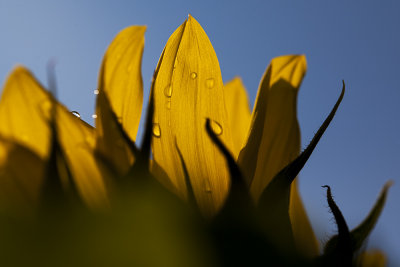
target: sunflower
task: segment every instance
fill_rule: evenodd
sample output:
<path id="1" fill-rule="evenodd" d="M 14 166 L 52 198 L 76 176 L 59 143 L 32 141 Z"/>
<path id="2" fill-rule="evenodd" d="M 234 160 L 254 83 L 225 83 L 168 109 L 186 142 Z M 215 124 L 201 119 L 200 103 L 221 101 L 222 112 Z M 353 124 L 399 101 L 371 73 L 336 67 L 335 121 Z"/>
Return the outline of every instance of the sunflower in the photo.
<path id="1" fill-rule="evenodd" d="M 2 222 L 10 232 L 4 240 L 32 245 L 36 237 L 43 241 L 29 255 L 48 250 L 53 253 L 42 264 L 53 265 L 64 251 L 72 255 L 64 264 L 113 264 L 134 263 L 138 265 L 176 266 L 199 265 L 303 265 L 334 266 L 384 264 L 384 256 L 381 252 L 369 253 L 363 251 L 363 244 L 376 222 L 383 207 L 390 183 L 386 184 L 380 197 L 369 215 L 358 227 L 350 231 L 327 186 L 327 201 L 338 225 L 338 234 L 328 241 L 322 254 L 299 194 L 296 178 L 334 116 L 344 95 L 344 87 L 336 104 L 306 149 L 300 153 L 300 132 L 296 114 L 297 94 L 307 68 L 305 55 L 290 55 L 274 58 L 262 77 L 253 111 L 249 107 L 246 91 L 240 79 L 236 78 L 224 85 L 217 57 L 206 34 L 198 22 L 190 16 L 171 36 L 163 51 L 153 77 L 142 145 L 136 144 L 143 99 L 141 64 L 146 26 L 131 26 L 121 31 L 111 43 L 103 59 L 98 82 L 95 122 L 95 127 L 89 125 L 57 101 L 34 77 L 26 68 L 19 66 L 12 71 L 5 84 L 0 104 L 0 207 Z M 7 246 L 8 255 L 16 255 L 12 247 Z M 22 263 L 38 262 L 23 257 Z M 80 249 L 90 251 L 84 256 L 79 253 Z M 49 89 L 55 89 L 54 80 Z M 51 246 L 62 243 L 61 248 Z"/>

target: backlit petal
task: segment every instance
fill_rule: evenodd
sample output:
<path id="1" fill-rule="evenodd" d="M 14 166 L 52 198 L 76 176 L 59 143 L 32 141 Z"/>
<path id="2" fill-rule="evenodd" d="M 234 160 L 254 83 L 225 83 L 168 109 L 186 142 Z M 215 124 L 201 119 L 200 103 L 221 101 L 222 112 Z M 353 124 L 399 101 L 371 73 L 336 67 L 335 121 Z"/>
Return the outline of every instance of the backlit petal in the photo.
<path id="1" fill-rule="evenodd" d="M 42 87 L 28 70 L 23 67 L 17 67 L 10 75 L 4 88 L 2 97 L 0 101 L 0 134 L 7 138 L 14 140 L 21 143 L 34 152 L 42 159 L 47 160 L 50 151 L 49 147 L 50 133 L 49 121 L 51 116 L 51 111 L 53 100 L 52 96 Z M 71 113 L 63 106 L 57 103 L 56 121 L 60 143 L 72 174 L 73 178 L 82 197 L 90 207 L 102 205 L 105 203 L 106 196 L 103 178 L 96 165 L 93 152 L 94 146 L 94 129 Z"/>
<path id="2" fill-rule="evenodd" d="M 141 63 L 144 45 L 144 35 L 146 28 L 145 26 L 131 26 L 121 31 L 114 39 L 108 48 L 103 60 L 102 67 L 99 79 L 99 91 L 104 90 L 110 102 L 110 106 L 130 138 L 135 141 L 138 129 L 141 114 L 143 98 L 143 85 L 141 73 Z M 96 120 L 96 127 L 99 127 L 99 124 L 107 124 L 108 120 Z M 98 102 L 98 110 L 110 108 L 107 106 L 103 106 L 102 102 Z M 102 125 L 104 129 L 112 125 Z M 101 112 L 98 116 L 104 116 Z"/>
<path id="3" fill-rule="evenodd" d="M 296 114 L 298 90 L 306 70 L 306 60 L 304 56 L 290 55 L 274 58 L 267 69 L 261 82 L 252 115 L 249 135 L 245 145 L 239 155 L 238 161 L 250 187 L 252 197 L 257 201 L 265 188 L 276 174 L 300 153 L 300 132 Z M 289 210 L 295 242 L 298 248 L 306 251 L 307 255 L 315 255 L 319 254 L 318 245 L 298 194 L 297 186 L 293 183 Z"/>
<path id="4" fill-rule="evenodd" d="M 30 72 L 22 66 L 17 66 L 9 76 L 5 84 L 0 102 L 0 134 L 7 138 L 12 139 L 24 145 L 44 159 L 48 157 L 49 148 L 50 132 L 49 128 L 45 120 L 45 116 L 50 116 L 51 104 L 49 93 L 42 89 L 42 86 L 35 80 Z"/>
<path id="5" fill-rule="evenodd" d="M 187 19 L 171 36 L 166 45 L 156 70 L 156 77 L 154 87 L 155 111 L 153 122 L 153 137 L 152 144 L 154 159 L 166 172 L 182 195 L 186 195 L 186 185 L 180 159 L 176 150 L 177 143 L 187 167 L 193 189 L 200 208 L 204 213 L 210 215 L 215 213 L 220 207 L 226 197 L 229 181 L 229 177 L 224 158 L 210 139 L 205 130 L 206 118 L 210 118 L 214 130 L 228 147 L 232 147 L 230 132 L 224 101 L 224 89 L 217 57 L 207 36 L 199 24 L 192 16 Z"/>
<path id="6" fill-rule="evenodd" d="M 238 161 L 251 188 L 251 193 L 255 200 L 259 198 L 264 189 L 275 175 L 285 166 L 299 154 L 300 144 L 300 138 L 299 127 L 296 116 L 297 98 L 298 89 L 306 70 L 306 62 L 304 56 L 282 56 L 272 60 L 261 82 L 252 115 L 250 131 L 246 144 L 239 156 Z"/>
<path id="7" fill-rule="evenodd" d="M 250 122 L 251 115 L 250 111 L 249 102 L 246 90 L 240 78 L 236 77 L 224 85 L 225 103 L 229 120 L 231 130 L 232 134 L 233 145 L 232 152 L 236 159 L 243 146 L 248 130 Z"/>
<path id="8" fill-rule="evenodd" d="M 100 173 L 99 164 L 94 157 L 95 137 L 95 129 L 71 113 L 63 106 L 59 105 L 56 116 L 59 141 L 74 181 L 79 192 L 85 203 L 94 209 L 99 209 L 108 206 L 108 202 L 104 178 L 105 173 Z"/>
<path id="9" fill-rule="evenodd" d="M 97 116 L 96 121 L 97 128 L 96 129 L 96 151 L 106 160 L 110 163 L 112 168 L 116 171 L 118 175 L 122 175 L 126 174 L 133 162 L 133 156 L 117 124 L 119 123 L 116 119 L 115 115 L 110 107 L 110 103 L 104 91 L 100 91 L 97 100 L 97 105 L 96 112 Z"/>

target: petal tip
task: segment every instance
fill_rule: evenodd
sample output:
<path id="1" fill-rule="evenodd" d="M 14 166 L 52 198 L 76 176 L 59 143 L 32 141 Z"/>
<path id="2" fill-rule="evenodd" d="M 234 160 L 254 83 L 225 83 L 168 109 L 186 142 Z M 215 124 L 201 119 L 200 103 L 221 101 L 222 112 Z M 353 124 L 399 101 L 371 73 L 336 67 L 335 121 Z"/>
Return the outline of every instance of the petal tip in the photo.
<path id="1" fill-rule="evenodd" d="M 21 64 L 17 64 L 12 68 L 11 73 L 12 74 L 26 73 L 30 73 L 29 69 L 23 65 Z"/>
<path id="2" fill-rule="evenodd" d="M 199 24 L 197 20 L 189 13 L 188 16 L 187 20 L 184 22 L 190 23 L 188 24 L 193 23 Z"/>

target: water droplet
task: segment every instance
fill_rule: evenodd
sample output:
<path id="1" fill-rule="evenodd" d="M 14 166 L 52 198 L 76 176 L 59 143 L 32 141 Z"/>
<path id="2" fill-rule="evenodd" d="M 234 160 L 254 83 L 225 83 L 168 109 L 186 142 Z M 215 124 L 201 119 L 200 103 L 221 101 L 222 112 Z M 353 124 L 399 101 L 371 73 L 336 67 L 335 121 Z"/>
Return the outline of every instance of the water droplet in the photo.
<path id="1" fill-rule="evenodd" d="M 207 177 L 204 181 L 204 191 L 207 193 L 212 193 L 212 191 L 209 179 Z"/>
<path id="2" fill-rule="evenodd" d="M 192 72 L 190 75 L 191 79 L 196 79 L 197 77 L 197 73 L 196 72 Z"/>
<path id="3" fill-rule="evenodd" d="M 215 82 L 214 78 L 210 78 L 206 80 L 206 87 L 210 89 L 214 87 L 215 83 Z"/>
<path id="4" fill-rule="evenodd" d="M 71 111 L 72 114 L 79 118 L 82 116 L 78 113 L 80 112 L 75 111 Z"/>
<path id="5" fill-rule="evenodd" d="M 161 135 L 161 131 L 160 127 L 158 123 L 153 123 L 153 125 L 152 132 L 154 136 L 159 138 Z"/>
<path id="6" fill-rule="evenodd" d="M 96 119 L 97 117 L 96 113 L 95 115 L 94 113 L 92 116 L 93 119 Z"/>
<path id="7" fill-rule="evenodd" d="M 172 95 L 172 85 L 169 85 L 165 87 L 164 91 L 164 95 L 167 97 L 171 97 Z"/>
<path id="8" fill-rule="evenodd" d="M 211 127 L 215 134 L 218 136 L 222 134 L 223 130 L 222 126 L 217 122 L 213 120 L 211 122 Z"/>
<path id="9" fill-rule="evenodd" d="M 96 89 L 92 92 L 96 95 L 100 94 L 99 93 L 99 90 L 97 89 Z"/>
<path id="10" fill-rule="evenodd" d="M 171 109 L 171 100 L 168 99 L 166 102 L 166 107 L 167 109 Z"/>

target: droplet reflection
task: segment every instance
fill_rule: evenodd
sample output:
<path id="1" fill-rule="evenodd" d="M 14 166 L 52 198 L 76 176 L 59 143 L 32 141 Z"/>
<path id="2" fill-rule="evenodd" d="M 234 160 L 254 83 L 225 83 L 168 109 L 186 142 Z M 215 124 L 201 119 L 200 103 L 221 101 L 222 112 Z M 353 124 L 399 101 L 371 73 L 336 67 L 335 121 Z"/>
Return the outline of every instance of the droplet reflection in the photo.
<path id="1" fill-rule="evenodd" d="M 171 97 L 172 95 L 172 85 L 169 85 L 165 87 L 164 90 L 164 95 L 167 97 Z"/>
<path id="2" fill-rule="evenodd" d="M 218 136 L 222 134 L 223 133 L 223 129 L 221 125 L 217 122 L 213 120 L 211 122 L 211 126 L 213 130 L 214 133 Z"/>
<path id="3" fill-rule="evenodd" d="M 204 191 L 207 193 L 212 193 L 212 191 L 209 179 L 207 177 L 204 181 Z"/>
<path id="4" fill-rule="evenodd" d="M 75 111 L 71 111 L 72 114 L 79 118 L 81 118 L 81 116 L 79 112 Z"/>
<path id="5" fill-rule="evenodd" d="M 215 83 L 215 82 L 214 78 L 210 78 L 206 80 L 206 87 L 210 89 L 212 89 L 214 87 Z"/>
<path id="6" fill-rule="evenodd" d="M 153 123 L 153 127 L 152 130 L 153 136 L 158 137 L 156 138 L 160 138 L 161 134 L 161 132 L 160 125 L 157 123 Z"/>

